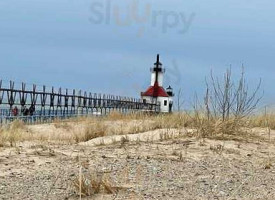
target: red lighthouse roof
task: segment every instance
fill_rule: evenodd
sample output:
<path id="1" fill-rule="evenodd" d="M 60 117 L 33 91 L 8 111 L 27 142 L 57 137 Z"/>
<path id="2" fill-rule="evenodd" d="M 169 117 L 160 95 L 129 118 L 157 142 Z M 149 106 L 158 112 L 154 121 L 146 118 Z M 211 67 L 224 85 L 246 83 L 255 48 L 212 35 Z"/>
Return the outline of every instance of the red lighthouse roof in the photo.
<path id="1" fill-rule="evenodd" d="M 140 95 L 144 96 L 157 97 L 169 97 L 169 96 L 166 91 L 165 91 L 163 87 L 160 87 L 157 81 L 156 81 L 154 85 L 155 86 L 151 86 L 145 91 L 147 92 L 144 92 Z"/>

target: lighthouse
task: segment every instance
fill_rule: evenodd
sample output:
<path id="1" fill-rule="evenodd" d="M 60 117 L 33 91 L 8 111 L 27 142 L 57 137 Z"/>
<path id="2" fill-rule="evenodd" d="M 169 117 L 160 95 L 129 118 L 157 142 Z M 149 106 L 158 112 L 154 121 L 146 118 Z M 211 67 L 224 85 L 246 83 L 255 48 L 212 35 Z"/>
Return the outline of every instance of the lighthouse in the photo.
<path id="1" fill-rule="evenodd" d="M 153 68 L 151 68 L 151 84 L 149 88 L 144 92 L 141 93 L 141 97 L 144 103 L 158 103 L 160 106 L 160 112 L 163 113 L 168 113 L 172 112 L 173 102 L 173 96 L 174 96 L 172 87 L 170 86 L 165 90 L 163 87 L 163 82 L 164 78 L 165 70 L 162 66 L 162 64 L 160 60 L 159 54 L 158 53 L 156 62 L 154 64 Z"/>

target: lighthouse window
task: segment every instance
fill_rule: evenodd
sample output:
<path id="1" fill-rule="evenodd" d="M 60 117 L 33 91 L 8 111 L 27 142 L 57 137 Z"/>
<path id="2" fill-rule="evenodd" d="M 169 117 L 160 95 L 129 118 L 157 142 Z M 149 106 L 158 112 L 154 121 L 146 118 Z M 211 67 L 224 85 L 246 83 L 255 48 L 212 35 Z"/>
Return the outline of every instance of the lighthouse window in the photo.
<path id="1" fill-rule="evenodd" d="M 145 104 L 146 103 L 146 99 L 143 99 L 143 103 Z"/>
<path id="2" fill-rule="evenodd" d="M 164 100 L 164 106 L 167 106 L 167 100 Z"/>

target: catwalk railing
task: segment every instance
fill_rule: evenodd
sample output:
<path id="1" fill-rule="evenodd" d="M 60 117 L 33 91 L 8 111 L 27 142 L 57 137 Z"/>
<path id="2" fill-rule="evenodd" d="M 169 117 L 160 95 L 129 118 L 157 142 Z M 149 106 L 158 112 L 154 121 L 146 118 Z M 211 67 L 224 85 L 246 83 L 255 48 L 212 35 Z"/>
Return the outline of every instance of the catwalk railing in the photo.
<path id="1" fill-rule="evenodd" d="M 15 86 L 15 82 L 11 81 L 5 85 L 3 81 L 0 81 L 0 124 L 7 123 L 19 118 L 28 123 L 39 123 L 50 122 L 56 119 L 63 119 L 72 117 L 92 115 L 91 116 L 105 115 L 113 111 L 125 113 L 140 111 L 153 112 L 159 112 L 160 108 L 159 104 L 146 103 L 139 99 L 119 96 L 84 92 L 80 90 L 71 90 L 58 88 L 57 91 L 54 87 L 48 88 L 42 85 L 39 89 L 36 85 L 27 86 L 24 82 Z"/>

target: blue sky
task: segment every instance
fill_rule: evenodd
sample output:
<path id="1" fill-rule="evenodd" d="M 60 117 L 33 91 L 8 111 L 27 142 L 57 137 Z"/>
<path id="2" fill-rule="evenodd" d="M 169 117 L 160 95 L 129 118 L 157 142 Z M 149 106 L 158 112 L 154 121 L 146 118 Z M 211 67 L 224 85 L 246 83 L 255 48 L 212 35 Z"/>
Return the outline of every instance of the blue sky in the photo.
<path id="1" fill-rule="evenodd" d="M 42 85 L 81 89 L 93 92 L 109 93 L 137 97 L 150 83 L 150 69 L 158 52 L 161 56 L 161 60 L 167 70 L 166 83 L 172 85 L 175 89 L 182 88 L 185 95 L 186 103 L 190 102 L 195 92 L 199 94 L 203 93 L 205 76 L 209 75 L 211 69 L 219 76 L 230 64 L 235 75 L 239 72 L 243 63 L 252 88 L 260 78 L 264 79 L 262 87 L 266 93 L 262 104 L 271 104 L 275 96 L 273 79 L 275 72 L 274 60 L 275 44 L 275 1 L 267 0 L 223 0 L 193 1 L 181 0 L 159 1 L 149 0 L 138 1 L 132 0 L 57 0 L 0 0 L 0 77 L 5 80 L 23 81 Z"/>

